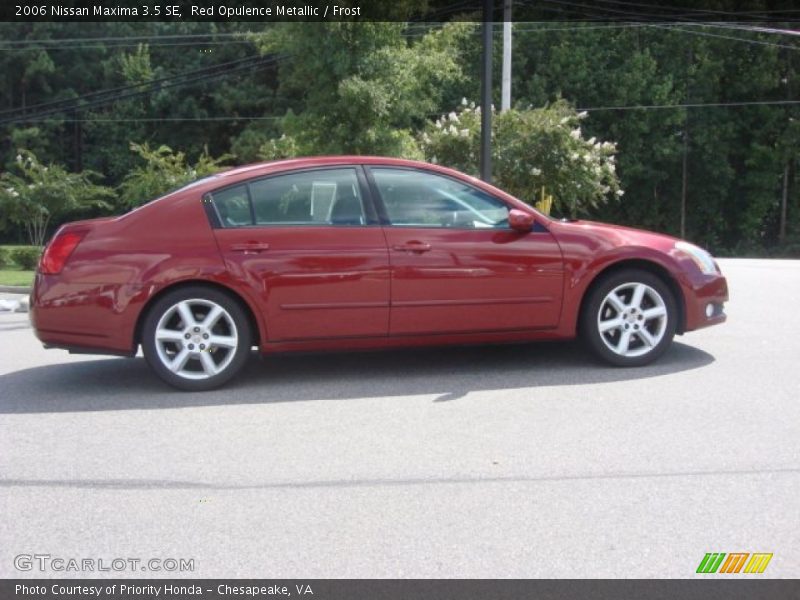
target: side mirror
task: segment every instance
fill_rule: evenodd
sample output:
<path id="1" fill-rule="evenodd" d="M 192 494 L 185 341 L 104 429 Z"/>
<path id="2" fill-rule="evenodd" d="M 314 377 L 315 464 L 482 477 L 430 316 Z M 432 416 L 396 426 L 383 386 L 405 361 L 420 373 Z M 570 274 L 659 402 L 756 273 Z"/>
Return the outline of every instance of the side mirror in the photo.
<path id="1" fill-rule="evenodd" d="M 527 233 L 531 231 L 535 222 L 535 217 L 530 213 L 517 209 L 511 209 L 508 216 L 508 220 L 510 228 L 520 233 Z"/>

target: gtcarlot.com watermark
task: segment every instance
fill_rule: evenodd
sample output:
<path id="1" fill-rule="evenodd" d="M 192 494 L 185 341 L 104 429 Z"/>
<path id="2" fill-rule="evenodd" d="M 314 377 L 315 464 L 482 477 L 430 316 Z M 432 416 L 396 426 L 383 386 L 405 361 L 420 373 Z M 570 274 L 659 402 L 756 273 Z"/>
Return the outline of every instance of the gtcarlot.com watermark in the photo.
<path id="1" fill-rule="evenodd" d="M 126 557 L 107 558 L 71 557 L 54 556 L 49 554 L 19 554 L 14 557 L 14 568 L 20 571 L 55 572 L 191 572 L 195 570 L 195 559 L 177 558 L 148 558 Z"/>

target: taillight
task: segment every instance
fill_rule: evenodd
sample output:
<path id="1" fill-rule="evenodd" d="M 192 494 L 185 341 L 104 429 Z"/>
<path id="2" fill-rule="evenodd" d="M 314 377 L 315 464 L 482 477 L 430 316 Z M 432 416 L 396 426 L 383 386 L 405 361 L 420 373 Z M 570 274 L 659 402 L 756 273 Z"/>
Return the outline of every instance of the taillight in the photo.
<path id="1" fill-rule="evenodd" d="M 48 244 L 40 261 L 39 270 L 41 274 L 57 274 L 61 272 L 67 260 L 86 234 L 86 231 L 70 231 L 58 234 L 55 238 Z"/>

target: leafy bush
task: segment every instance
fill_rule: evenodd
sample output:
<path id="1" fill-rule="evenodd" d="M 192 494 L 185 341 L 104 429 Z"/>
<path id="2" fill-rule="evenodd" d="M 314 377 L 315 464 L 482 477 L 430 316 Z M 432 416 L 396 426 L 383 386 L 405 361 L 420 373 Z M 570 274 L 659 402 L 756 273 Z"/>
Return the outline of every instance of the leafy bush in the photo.
<path id="1" fill-rule="evenodd" d="M 38 263 L 41 253 L 41 249 L 37 247 L 24 247 L 11 250 L 11 257 L 14 262 L 24 270 L 34 270 Z"/>
<path id="2" fill-rule="evenodd" d="M 9 263 L 10 259 L 9 254 L 7 249 L 0 247 L 0 269 L 6 267 Z"/>
<path id="3" fill-rule="evenodd" d="M 532 204 L 541 196 L 543 186 L 562 213 L 574 216 L 588 207 L 595 207 L 613 198 L 622 196 L 615 167 L 616 145 L 610 142 L 602 142 L 593 137 L 584 140 L 580 125 L 587 113 L 579 113 L 563 100 L 546 107 L 526 110 L 510 110 L 494 115 L 492 122 L 493 166 L 494 176 L 499 187 Z M 481 108 L 464 100 L 460 108 L 429 124 L 421 134 L 420 144 L 429 161 L 477 175 L 480 138 Z"/>
<path id="4" fill-rule="evenodd" d="M 295 138 L 284 135 L 279 138 L 271 139 L 261 145 L 258 151 L 258 158 L 269 161 L 296 157 L 301 154 Z"/>
<path id="5" fill-rule="evenodd" d="M 146 163 L 142 166 L 138 166 L 128 173 L 119 188 L 120 198 L 125 207 L 134 207 L 170 192 L 192 181 L 212 174 L 222 169 L 221 163 L 229 159 L 231 155 L 224 155 L 217 158 L 211 157 L 206 148 L 193 165 L 188 162 L 185 153 L 173 151 L 169 146 L 162 145 L 152 150 L 147 143 L 141 144 L 131 143 L 131 150 L 140 156 Z"/>

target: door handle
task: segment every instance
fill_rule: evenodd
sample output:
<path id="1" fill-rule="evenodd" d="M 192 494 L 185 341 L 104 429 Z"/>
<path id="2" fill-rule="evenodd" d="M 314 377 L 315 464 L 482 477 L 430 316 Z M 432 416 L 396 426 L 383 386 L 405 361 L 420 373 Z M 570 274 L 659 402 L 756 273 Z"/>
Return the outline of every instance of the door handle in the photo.
<path id="1" fill-rule="evenodd" d="M 393 250 L 400 251 L 419 253 L 427 252 L 431 250 L 431 245 L 427 243 L 417 242 L 410 242 L 403 244 L 393 245 Z"/>
<path id="2" fill-rule="evenodd" d="M 269 249 L 269 243 L 249 242 L 246 243 L 232 244 L 230 247 L 231 250 L 235 252 L 252 253 L 259 253 Z"/>

